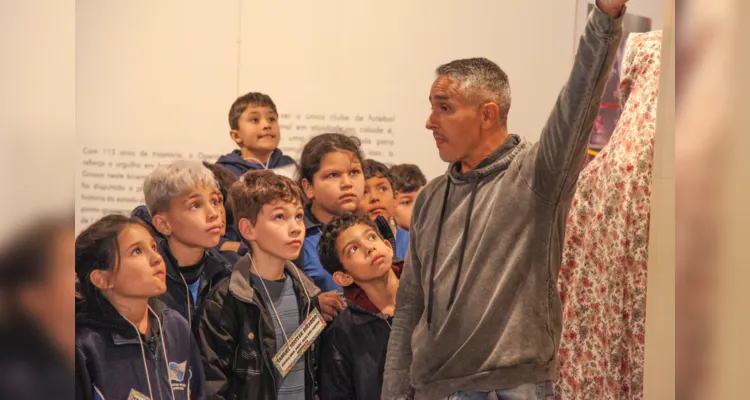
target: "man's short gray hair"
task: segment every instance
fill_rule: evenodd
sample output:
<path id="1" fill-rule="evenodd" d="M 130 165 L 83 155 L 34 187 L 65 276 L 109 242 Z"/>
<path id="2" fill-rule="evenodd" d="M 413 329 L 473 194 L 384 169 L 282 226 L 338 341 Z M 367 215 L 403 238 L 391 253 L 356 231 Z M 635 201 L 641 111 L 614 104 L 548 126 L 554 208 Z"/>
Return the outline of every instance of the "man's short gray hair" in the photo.
<path id="1" fill-rule="evenodd" d="M 511 90 L 507 74 L 495 63 L 485 58 L 471 58 L 455 60 L 440 66 L 436 69 L 437 75 L 448 77 L 455 81 L 460 92 L 471 99 L 481 102 L 491 102 L 497 104 L 500 110 L 499 117 L 500 121 L 506 121 L 511 102 Z"/>
<path id="2" fill-rule="evenodd" d="M 172 198 L 182 195 L 193 188 L 203 186 L 216 187 L 218 190 L 218 184 L 212 172 L 199 161 L 179 160 L 167 165 L 160 165 L 151 172 L 144 181 L 143 188 L 146 204 L 152 216 L 160 212 L 164 212 L 169 210 Z"/>

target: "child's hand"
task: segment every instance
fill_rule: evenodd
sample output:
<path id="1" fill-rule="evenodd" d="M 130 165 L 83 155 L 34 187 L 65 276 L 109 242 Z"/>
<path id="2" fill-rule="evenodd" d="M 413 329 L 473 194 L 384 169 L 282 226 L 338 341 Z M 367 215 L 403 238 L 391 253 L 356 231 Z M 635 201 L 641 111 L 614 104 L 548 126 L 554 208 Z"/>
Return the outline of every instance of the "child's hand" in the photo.
<path id="1" fill-rule="evenodd" d="M 346 304 L 345 302 L 336 291 L 331 291 L 323 293 L 318 296 L 318 301 L 321 313 L 325 321 L 330 322 L 338 313 L 346 308 Z"/>

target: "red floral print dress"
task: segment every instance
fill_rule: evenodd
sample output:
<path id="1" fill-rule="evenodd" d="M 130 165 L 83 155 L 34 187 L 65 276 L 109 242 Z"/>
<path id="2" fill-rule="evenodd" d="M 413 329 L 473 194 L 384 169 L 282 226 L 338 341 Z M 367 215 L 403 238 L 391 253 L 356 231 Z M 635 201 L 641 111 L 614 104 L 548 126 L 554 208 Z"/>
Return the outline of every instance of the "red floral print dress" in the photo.
<path id="1" fill-rule="evenodd" d="M 609 142 L 582 172 L 568 218 L 562 264 L 558 283 L 563 306 L 563 332 L 558 354 L 559 376 L 556 382 L 557 399 L 642 399 L 645 326 L 646 284 L 649 232 L 650 199 L 661 43 L 661 31 L 630 35 L 626 46 L 620 90 L 621 116 Z"/>

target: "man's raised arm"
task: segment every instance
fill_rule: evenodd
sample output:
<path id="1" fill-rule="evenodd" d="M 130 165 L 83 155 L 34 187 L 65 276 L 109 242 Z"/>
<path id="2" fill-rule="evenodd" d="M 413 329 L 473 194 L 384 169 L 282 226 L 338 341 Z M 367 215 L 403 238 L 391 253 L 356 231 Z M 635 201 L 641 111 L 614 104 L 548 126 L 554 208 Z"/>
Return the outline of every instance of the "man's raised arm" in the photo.
<path id="1" fill-rule="evenodd" d="M 562 197 L 572 196 L 585 157 L 591 132 L 616 56 L 622 35 L 622 22 L 626 0 L 599 0 L 590 15 L 584 33 L 581 37 L 571 73 L 555 104 L 538 142 L 532 150 L 533 162 L 525 163 L 522 171 L 523 177 L 538 195 L 551 202 L 556 202 Z"/>

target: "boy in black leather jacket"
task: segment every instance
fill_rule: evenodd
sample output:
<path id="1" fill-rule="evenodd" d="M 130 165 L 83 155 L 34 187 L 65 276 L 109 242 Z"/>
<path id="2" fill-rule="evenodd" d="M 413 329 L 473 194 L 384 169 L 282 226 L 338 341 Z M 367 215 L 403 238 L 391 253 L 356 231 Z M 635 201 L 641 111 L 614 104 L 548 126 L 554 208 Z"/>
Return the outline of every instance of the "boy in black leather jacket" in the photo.
<path id="1" fill-rule="evenodd" d="M 332 317 L 332 308 L 343 309 L 343 303 L 336 293 L 321 293 L 317 286 L 289 260 L 298 258 L 305 236 L 301 191 L 291 179 L 263 170 L 246 172 L 241 183 L 233 185 L 229 196 L 240 234 L 250 245 L 250 249 L 234 266 L 230 276 L 221 280 L 210 290 L 199 311 L 198 340 L 202 355 L 208 396 L 215 399 L 253 400 L 268 399 L 317 399 L 316 367 L 317 341 L 311 334 L 310 345 L 295 352 L 302 355 L 299 359 L 290 361 L 287 369 L 278 369 L 274 357 L 302 341 L 295 339 L 294 332 L 304 332 L 305 320 L 314 320 L 319 312 Z"/>

